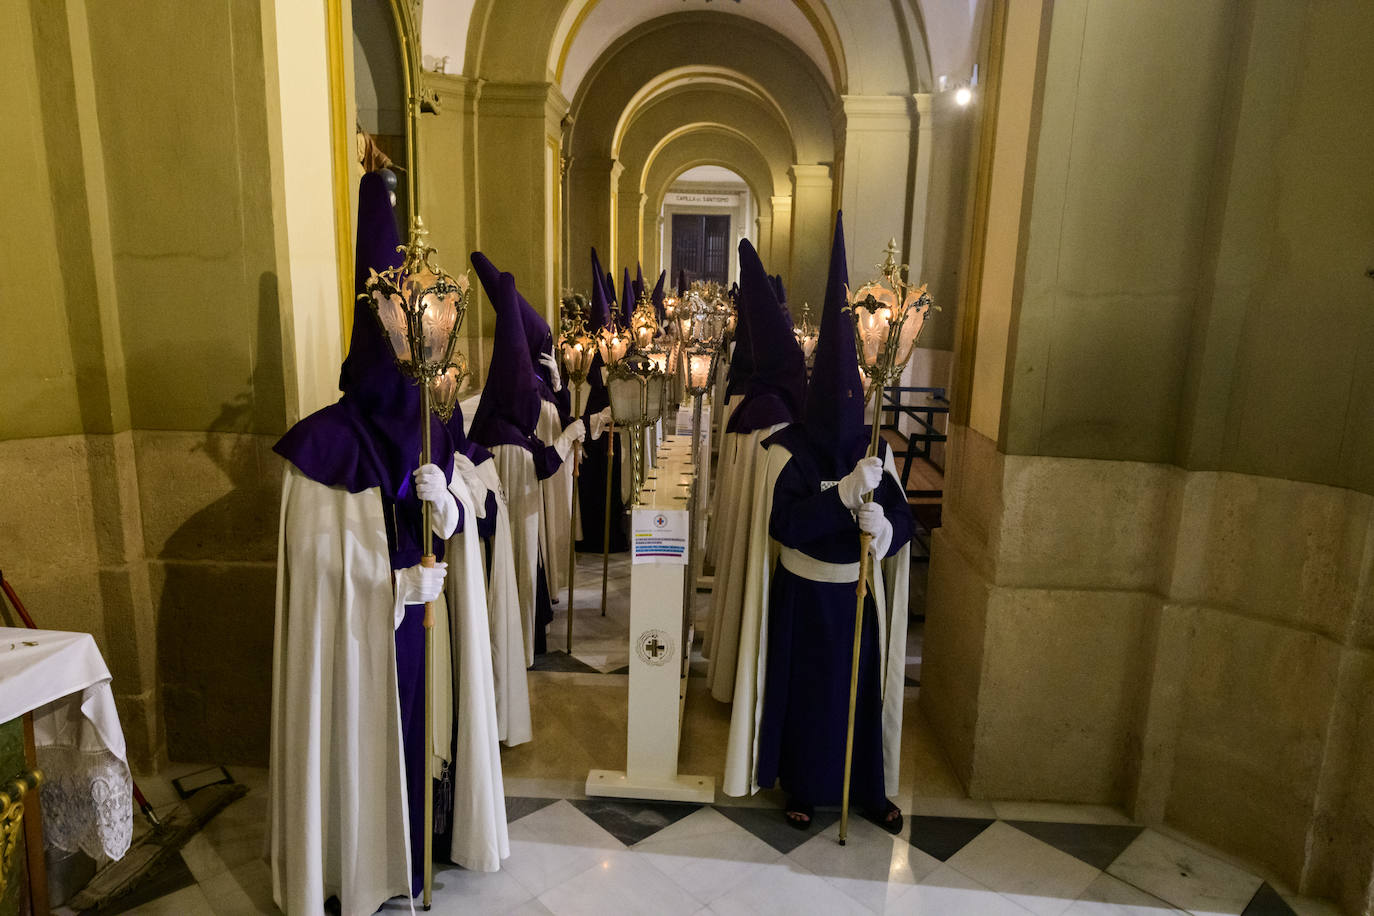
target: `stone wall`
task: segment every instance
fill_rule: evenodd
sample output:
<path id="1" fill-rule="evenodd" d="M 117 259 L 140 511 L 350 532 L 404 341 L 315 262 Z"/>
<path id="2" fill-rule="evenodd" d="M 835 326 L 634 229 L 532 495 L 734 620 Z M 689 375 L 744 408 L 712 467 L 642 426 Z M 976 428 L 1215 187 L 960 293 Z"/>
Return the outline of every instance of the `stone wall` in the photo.
<path id="1" fill-rule="evenodd" d="M 267 753 L 278 511 L 282 462 L 269 450 L 276 437 L 246 434 L 128 431 L 112 435 L 77 435 L 0 441 L 0 552 L 4 572 L 40 628 L 92 632 L 111 671 L 114 692 L 135 770 L 153 770 L 165 759 L 265 765 Z"/>
<path id="2" fill-rule="evenodd" d="M 41 627 L 91 632 L 108 663 L 134 769 L 151 770 L 167 759 L 265 763 L 270 685 L 274 566 L 281 465 L 268 449 L 300 407 L 281 325 L 292 317 L 277 275 L 289 265 L 276 252 L 268 81 L 262 10 L 256 1 L 204 9 L 130 0 L 114 3 L 31 0 L 0 9 L 0 32 L 14 39 L 0 82 L 24 175 L 0 235 L 4 271 L 23 280 L 0 287 L 0 310 L 13 330 L 0 345 L 0 480 L 0 565 Z M 297 298 L 302 323 L 322 330 L 307 343 L 329 351 L 328 392 L 337 371 L 337 295 L 313 313 Z M 332 259 L 325 274 L 337 286 Z"/>
<path id="3" fill-rule="evenodd" d="M 1167 823 L 1271 868 L 1305 893 L 1335 895 L 1348 902 L 1368 899 L 1374 858 L 1374 732 L 1369 731 L 1374 675 L 1374 497 L 1356 491 L 1231 472 L 1193 471 L 1153 463 L 1006 455 L 978 433 L 955 427 L 943 525 L 934 539 L 921 702 L 971 795 L 978 798 L 1037 799 L 1120 805 L 1144 823 Z"/>

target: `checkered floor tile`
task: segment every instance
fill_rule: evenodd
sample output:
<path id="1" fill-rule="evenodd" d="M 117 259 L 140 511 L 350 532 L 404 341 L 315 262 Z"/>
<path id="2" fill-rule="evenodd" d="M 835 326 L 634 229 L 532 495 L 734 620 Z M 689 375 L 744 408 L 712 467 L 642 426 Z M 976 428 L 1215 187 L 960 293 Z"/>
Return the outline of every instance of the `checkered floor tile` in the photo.
<path id="1" fill-rule="evenodd" d="M 500 871 L 486 875 L 437 862 L 432 914 L 709 914 L 948 914 L 952 916 L 1162 916 L 1179 913 L 1260 916 L 1338 912 L 1321 902 L 1286 897 L 1260 878 L 1157 831 L 1130 824 L 1105 809 L 1009 805 L 1007 819 L 908 815 L 902 833 L 893 837 L 861 818 L 852 819 L 846 846 L 838 845 L 838 811 L 820 809 L 807 832 L 788 827 L 779 810 L 770 808 L 511 796 L 505 799 L 512 851 Z M 111 912 L 204 916 L 273 913 L 267 865 L 260 859 L 264 803 L 256 791 L 229 808 L 186 846 L 168 874 Z M 382 912 L 409 913 L 409 902 L 397 898 Z M 1048 811 L 1058 820 L 1034 820 Z"/>

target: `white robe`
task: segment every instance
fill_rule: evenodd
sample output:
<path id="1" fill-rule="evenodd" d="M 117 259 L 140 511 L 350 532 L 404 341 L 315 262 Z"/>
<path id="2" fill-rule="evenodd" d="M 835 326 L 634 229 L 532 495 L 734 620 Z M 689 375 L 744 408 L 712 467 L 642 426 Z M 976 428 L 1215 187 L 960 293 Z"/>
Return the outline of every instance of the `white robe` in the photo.
<path id="1" fill-rule="evenodd" d="M 757 767 L 760 724 L 762 720 L 768 649 L 768 606 L 772 573 L 780 548 L 768 533 L 774 485 L 792 454 L 780 446 L 767 449 L 752 503 L 752 527 L 746 557 L 747 570 L 736 679 L 722 788 L 725 795 L 738 796 L 758 792 Z M 904 698 L 910 544 L 874 566 L 871 581 L 877 612 L 883 706 L 882 723 L 885 790 L 888 797 L 899 794 L 902 719 Z M 894 480 L 898 479 L 890 449 L 885 460 L 885 470 Z"/>
<path id="2" fill-rule="evenodd" d="M 497 494 L 497 515 L 487 563 L 489 569 L 486 595 L 489 618 L 490 645 L 495 688 L 495 704 L 500 740 L 508 746 L 515 746 L 532 740 L 532 730 L 523 624 L 524 614 L 520 600 L 511 530 L 510 512 L 494 460 L 488 460 L 476 466 L 476 472 L 489 489 Z"/>
<path id="3" fill-rule="evenodd" d="M 448 540 L 445 553 L 448 569 L 445 586 L 451 624 L 451 643 L 435 632 L 435 647 L 451 648 L 451 669 L 436 656 L 436 684 L 442 672 L 451 671 L 452 695 L 447 722 L 457 731 L 450 774 L 454 791 L 450 861 L 474 871 L 496 871 L 510 854 L 499 746 L 492 649 L 482 552 L 477 527 L 477 508 L 467 486 L 455 475 L 449 489 L 464 511 L 464 529 Z M 446 751 L 450 745 L 442 740 L 438 746 Z"/>
<path id="4" fill-rule="evenodd" d="M 721 505 L 730 505 L 722 501 L 723 488 L 730 475 L 734 449 L 726 448 L 734 434 L 727 434 L 725 430 L 730 416 L 742 397 L 736 394 L 725 401 L 720 413 L 718 430 L 714 439 L 718 444 L 718 455 L 712 478 L 716 482 L 711 501 L 707 534 L 707 555 L 715 565 L 720 559 L 717 551 L 719 540 L 719 530 L 724 524 L 721 513 Z M 713 414 L 713 422 L 717 419 Z"/>
<path id="5" fill-rule="evenodd" d="M 745 552 L 750 540 L 754 520 L 750 511 L 756 491 L 761 484 L 759 474 L 764 463 L 762 442 L 787 424 L 777 424 L 749 433 L 727 433 L 722 448 L 722 465 L 726 465 L 726 476 L 721 477 L 719 488 L 721 514 L 717 518 L 717 554 L 711 598 L 710 616 L 702 652 L 708 659 L 707 683 L 714 698 L 727 703 L 733 700 L 746 574 Z"/>
<path id="6" fill-rule="evenodd" d="M 374 913 L 389 897 L 410 894 L 407 804 L 393 633 L 405 610 L 394 589 L 380 492 L 375 488 L 356 494 L 320 484 L 288 465 L 283 485 L 278 562 L 269 784 L 268 846 L 274 902 L 287 914 L 320 914 L 329 895 L 338 895 L 345 915 Z"/>
<path id="7" fill-rule="evenodd" d="M 534 640 L 538 566 L 541 537 L 540 532 L 543 496 L 530 451 L 519 445 L 497 445 L 490 448 L 498 477 L 507 502 L 526 667 L 534 665 Z"/>
<path id="8" fill-rule="evenodd" d="M 572 479 L 572 462 L 570 454 L 554 474 L 540 482 L 542 497 L 542 515 L 539 541 L 551 599 L 558 599 L 564 585 L 572 530 L 571 507 Z M 552 446 L 563 430 L 556 405 L 544 399 L 541 403 L 541 415 L 536 430 L 537 437 L 546 445 Z"/>

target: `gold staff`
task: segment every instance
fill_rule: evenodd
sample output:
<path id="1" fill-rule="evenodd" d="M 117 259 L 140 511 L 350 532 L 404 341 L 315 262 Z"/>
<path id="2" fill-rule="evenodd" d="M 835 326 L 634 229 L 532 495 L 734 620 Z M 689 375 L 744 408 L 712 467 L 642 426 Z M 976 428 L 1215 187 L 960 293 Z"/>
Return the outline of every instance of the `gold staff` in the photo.
<path id="1" fill-rule="evenodd" d="M 628 353 L 630 344 L 629 336 L 618 326 L 615 309 L 611 308 L 607 322 L 597 332 L 597 348 L 602 360 L 603 381 L 610 396 L 612 369 L 620 363 Z M 612 420 L 608 427 L 605 504 L 603 524 L 603 558 L 601 604 L 601 616 L 606 616 L 609 560 L 609 540 L 611 521 L 612 490 L 616 457 L 616 408 L 612 402 Z"/>
<path id="2" fill-rule="evenodd" d="M 879 267 L 884 279 L 864 285 L 847 296 L 850 304 L 846 308 L 854 321 L 856 348 L 859 366 L 870 383 L 867 397 L 875 404 L 868 457 L 877 457 L 881 423 L 883 391 L 886 386 L 898 380 L 914 349 L 914 345 L 933 305 L 924 285 L 916 288 L 907 281 L 908 266 L 896 264 L 897 245 L 894 238 L 887 245 L 885 262 Z M 842 793 L 839 845 L 846 844 L 856 709 L 858 673 L 865 601 L 871 561 L 870 552 L 871 534 L 860 532 L 860 572 L 856 590 L 855 630 L 851 661 L 851 673 Z M 871 502 L 874 494 L 870 491 L 863 496 L 864 502 Z"/>
<path id="3" fill-rule="evenodd" d="M 435 250 L 426 244 L 422 219 L 417 215 L 413 217 L 409 243 L 396 249 L 404 255 L 403 265 L 378 272 L 373 269 L 360 298 L 366 299 L 392 348 L 398 370 L 419 384 L 421 396 L 421 465 L 431 463 L 431 388 L 439 377 L 460 366 L 461 356 L 455 357 L 456 339 L 468 306 L 469 283 L 465 273 L 455 279 L 429 261 Z M 432 889 L 433 791 L 429 762 L 433 754 L 432 692 L 434 603 L 426 602 L 423 623 L 425 631 L 424 870 L 423 906 L 429 909 Z M 422 502 L 422 566 L 434 567 L 431 506 L 427 501 Z"/>
<path id="4" fill-rule="evenodd" d="M 584 319 L 586 300 L 580 294 L 564 298 L 564 305 L 571 310 L 571 318 L 566 322 L 560 343 L 563 359 L 573 391 L 573 417 L 579 417 L 582 410 L 582 386 L 585 382 L 597 352 L 596 343 L 587 331 Z M 579 490 L 581 443 L 574 443 L 569 537 L 567 631 L 567 653 L 572 654 L 574 582 L 576 563 L 576 542 L 572 529 L 576 522 Z"/>

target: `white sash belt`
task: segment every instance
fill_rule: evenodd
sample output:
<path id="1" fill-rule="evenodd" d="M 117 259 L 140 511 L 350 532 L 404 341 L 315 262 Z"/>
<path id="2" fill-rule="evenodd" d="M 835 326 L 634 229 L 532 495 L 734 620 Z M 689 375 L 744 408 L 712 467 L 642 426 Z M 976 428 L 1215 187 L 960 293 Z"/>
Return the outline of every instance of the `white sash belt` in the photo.
<path id="1" fill-rule="evenodd" d="M 838 564 L 821 561 L 793 548 L 780 546 L 779 559 L 784 568 L 795 575 L 813 581 L 831 583 L 857 583 L 861 566 L 858 562 Z"/>

